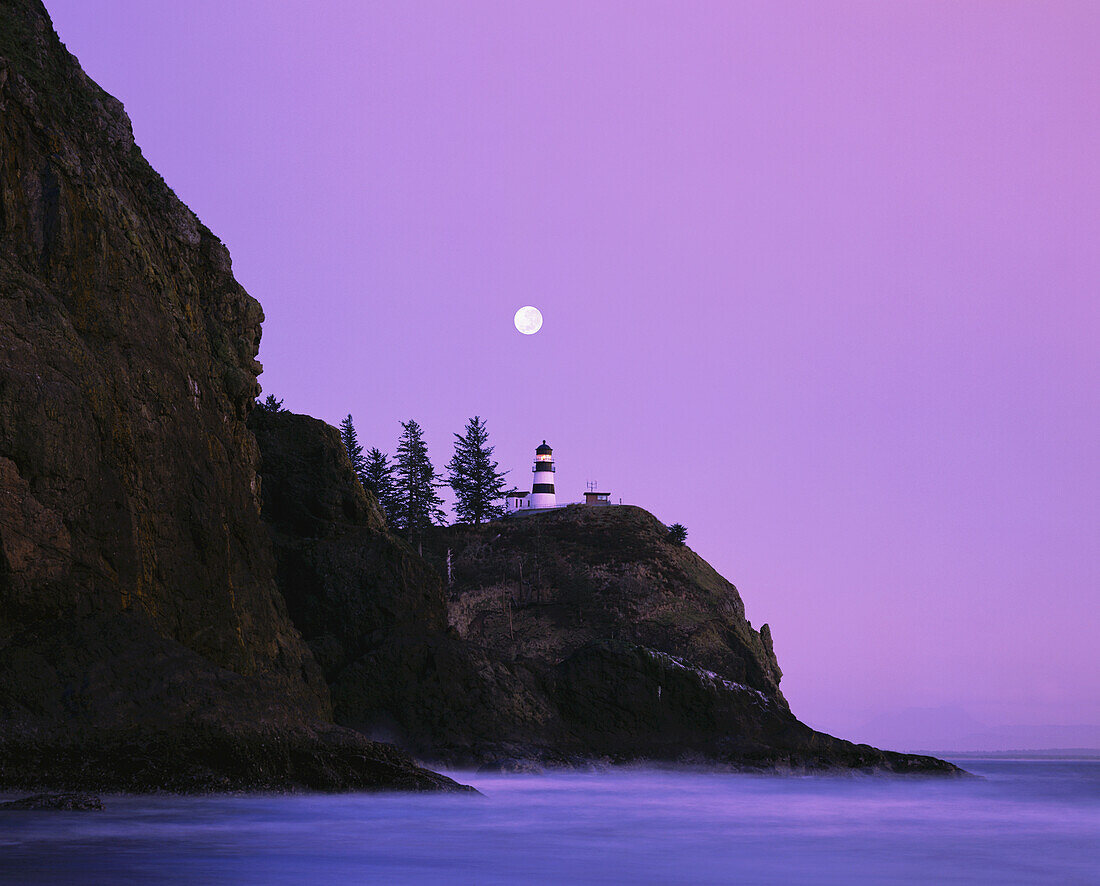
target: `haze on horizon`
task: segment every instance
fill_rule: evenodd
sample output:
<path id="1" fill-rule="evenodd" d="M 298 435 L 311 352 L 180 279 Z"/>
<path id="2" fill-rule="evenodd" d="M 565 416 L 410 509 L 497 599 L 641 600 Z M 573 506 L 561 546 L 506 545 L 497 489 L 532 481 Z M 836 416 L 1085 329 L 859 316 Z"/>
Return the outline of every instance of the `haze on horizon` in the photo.
<path id="1" fill-rule="evenodd" d="M 1100 7 L 1087 3 L 569 4 L 294 2 L 155 4 L 134 0 L 47 2 L 59 35 L 93 78 L 126 104 L 141 149 L 173 189 L 230 248 L 237 277 L 265 308 L 262 385 L 291 408 L 335 423 L 352 412 L 362 443 L 393 452 L 402 419 L 423 424 L 437 468 L 450 456 L 452 436 L 474 413 L 486 418 L 499 461 L 524 485 L 535 445 L 545 437 L 555 448 L 560 499 L 579 499 L 587 480 L 690 530 L 688 543 L 741 589 L 752 624 L 771 623 L 791 709 L 811 726 L 856 740 L 883 741 L 866 730 L 920 710 L 932 732 L 1003 726 L 1100 728 L 1100 661 L 1095 648 L 1100 561 L 1100 124 L 1093 92 L 1100 75 Z M 525 304 L 540 306 L 546 321 L 538 336 L 519 335 L 511 318 Z"/>

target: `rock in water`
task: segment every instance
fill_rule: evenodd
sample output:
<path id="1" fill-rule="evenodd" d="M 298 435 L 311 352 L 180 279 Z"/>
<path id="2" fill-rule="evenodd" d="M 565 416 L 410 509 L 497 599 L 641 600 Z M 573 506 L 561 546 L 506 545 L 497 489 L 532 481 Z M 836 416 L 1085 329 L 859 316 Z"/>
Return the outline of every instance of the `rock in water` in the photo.
<path id="1" fill-rule="evenodd" d="M 326 724 L 332 705 L 320 669 L 286 614 L 267 535 L 259 519 L 258 450 L 244 421 L 259 390 L 257 352 L 263 311 L 233 278 L 228 250 L 172 192 L 141 156 L 122 105 L 91 81 L 60 42 L 39 0 L 5 0 L 0 6 L 0 472 L 0 782 L 134 788 L 252 786 L 437 786 L 445 783 L 398 754 Z"/>

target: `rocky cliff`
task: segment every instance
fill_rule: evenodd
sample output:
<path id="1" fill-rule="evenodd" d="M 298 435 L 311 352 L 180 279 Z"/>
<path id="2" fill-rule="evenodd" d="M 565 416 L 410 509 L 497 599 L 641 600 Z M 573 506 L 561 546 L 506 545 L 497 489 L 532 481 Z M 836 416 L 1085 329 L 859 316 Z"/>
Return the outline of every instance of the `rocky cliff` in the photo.
<path id="1" fill-rule="evenodd" d="M 323 667 L 332 692 L 337 722 L 395 741 L 425 757 L 463 765 L 575 764 L 596 758 L 615 761 L 643 759 L 704 761 L 744 768 L 858 768 L 905 772 L 955 772 L 954 767 L 932 758 L 884 752 L 817 733 L 794 718 L 779 690 L 780 671 L 766 626 L 753 630 L 737 590 L 688 548 L 669 543 L 665 526 L 641 508 L 582 506 L 436 530 L 424 541 L 424 559 L 388 531 L 373 495 L 360 488 L 335 429 L 306 416 L 258 411 L 250 419 L 262 452 L 263 515 L 269 523 L 289 612 Z M 442 581 L 450 552 L 450 585 Z"/>
<path id="2" fill-rule="evenodd" d="M 775 656 L 769 626 L 753 629 L 738 590 L 688 547 L 670 542 L 667 528 L 651 514 L 638 507 L 577 505 L 555 510 L 522 514 L 478 526 L 457 526 L 436 530 L 425 555 L 438 565 L 450 560 L 449 619 L 463 641 L 510 668 L 522 668 L 536 675 L 555 714 L 550 747 L 539 750 L 618 759 L 702 760 L 752 768 L 858 768 L 902 772 L 957 772 L 950 764 L 929 757 L 891 753 L 812 731 L 792 714 L 778 687 L 782 674 Z"/>
<path id="3" fill-rule="evenodd" d="M 257 393 L 261 308 L 233 279 L 228 251 L 143 160 L 121 104 L 90 81 L 59 41 L 39 0 L 4 0 L 0 5 L 0 476 L 0 780 L 144 786 L 442 784 L 400 755 L 325 723 L 332 710 L 321 670 L 289 619 L 275 580 L 275 563 L 259 516 L 258 449 L 244 422 Z"/>
<path id="4" fill-rule="evenodd" d="M 552 707 L 528 670 L 503 665 L 460 638 L 448 624 L 447 604 L 439 574 L 401 539 L 390 533 L 374 496 L 360 487 L 336 429 L 308 416 L 257 410 L 248 421 L 260 446 L 264 517 L 269 523 L 278 566 L 278 582 L 287 599 L 289 612 L 321 665 L 332 692 L 337 721 L 375 737 L 396 741 L 415 752 L 456 763 L 477 759 L 473 753 L 507 737 L 530 741 L 551 740 Z"/>
<path id="5" fill-rule="evenodd" d="M 434 537 L 431 553 L 441 563 L 451 549 L 452 577 L 449 617 L 461 636 L 476 644 L 504 650 L 508 658 L 527 659 L 546 665 L 561 661 L 587 643 L 604 638 L 623 640 L 671 653 L 762 692 L 787 707 L 779 689 L 781 671 L 772 649 L 769 626 L 754 630 L 746 618 L 744 605 L 737 589 L 688 547 L 670 543 L 666 526 L 638 506 L 578 506 L 519 515 L 479 527 L 463 526 L 442 530 Z"/>

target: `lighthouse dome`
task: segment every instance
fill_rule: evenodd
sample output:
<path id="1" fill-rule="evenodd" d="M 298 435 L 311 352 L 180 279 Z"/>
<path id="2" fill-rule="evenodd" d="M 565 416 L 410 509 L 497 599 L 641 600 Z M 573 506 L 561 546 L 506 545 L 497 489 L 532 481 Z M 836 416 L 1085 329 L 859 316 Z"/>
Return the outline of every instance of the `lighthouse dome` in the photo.
<path id="1" fill-rule="evenodd" d="M 552 454 L 552 448 L 543 440 L 542 444 L 536 448 L 536 454 L 541 455 Z"/>

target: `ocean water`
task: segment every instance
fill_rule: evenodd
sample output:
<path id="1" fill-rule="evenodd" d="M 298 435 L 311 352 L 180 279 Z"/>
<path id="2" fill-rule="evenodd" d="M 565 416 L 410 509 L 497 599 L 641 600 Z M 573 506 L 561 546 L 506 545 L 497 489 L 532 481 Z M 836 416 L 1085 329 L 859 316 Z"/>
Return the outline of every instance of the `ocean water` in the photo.
<path id="1" fill-rule="evenodd" d="M 752 884 L 893 883 L 1100 884 L 1100 761 L 966 761 L 962 764 L 981 779 L 938 780 L 856 776 L 779 777 L 648 770 L 621 770 L 591 774 L 499 775 L 452 774 L 482 791 L 483 796 L 425 795 L 317 795 L 204 797 L 104 796 L 104 812 L 0 812 L 0 884 L 162 884 L 560 884 Z"/>

